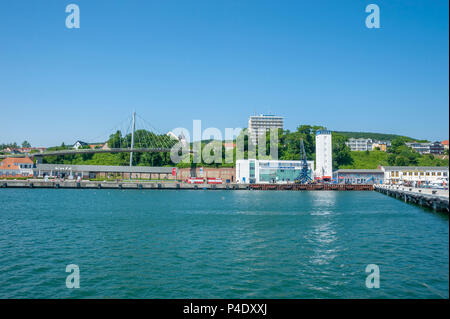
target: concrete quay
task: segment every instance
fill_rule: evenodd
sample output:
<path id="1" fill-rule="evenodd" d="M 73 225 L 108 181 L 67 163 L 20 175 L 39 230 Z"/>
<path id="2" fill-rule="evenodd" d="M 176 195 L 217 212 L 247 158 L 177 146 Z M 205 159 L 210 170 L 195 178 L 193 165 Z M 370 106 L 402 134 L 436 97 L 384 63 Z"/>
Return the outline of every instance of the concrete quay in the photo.
<path id="1" fill-rule="evenodd" d="M 394 197 L 398 199 L 403 200 L 407 203 L 411 203 L 437 211 L 445 212 L 449 212 L 449 190 L 434 189 L 418 188 L 403 186 L 389 185 L 374 185 L 374 190 L 387 195 Z"/>
<path id="2" fill-rule="evenodd" d="M 215 190 L 238 190 L 249 189 L 248 185 L 240 184 L 192 184 L 172 182 L 163 182 L 133 181 L 129 182 L 119 181 L 80 181 L 80 182 L 64 180 L 66 181 L 25 180 L 0 180 L 0 188 L 52 188 L 59 189 L 57 188 L 76 189 L 173 189 L 200 190 L 204 189 Z"/>
<path id="3" fill-rule="evenodd" d="M 305 185 L 297 184 L 239 184 L 235 183 L 217 184 L 190 184 L 178 182 L 126 181 L 89 181 L 83 180 L 79 182 L 67 180 L 62 181 L 56 180 L 45 181 L 41 179 L 31 179 L 29 180 L 0 180 L 0 188 L 57 188 L 80 189 L 165 189 L 210 190 L 287 190 L 300 191 L 304 190 L 309 191 L 332 190 L 337 191 L 372 191 L 374 186 L 370 185 L 318 184 L 309 184 Z"/>

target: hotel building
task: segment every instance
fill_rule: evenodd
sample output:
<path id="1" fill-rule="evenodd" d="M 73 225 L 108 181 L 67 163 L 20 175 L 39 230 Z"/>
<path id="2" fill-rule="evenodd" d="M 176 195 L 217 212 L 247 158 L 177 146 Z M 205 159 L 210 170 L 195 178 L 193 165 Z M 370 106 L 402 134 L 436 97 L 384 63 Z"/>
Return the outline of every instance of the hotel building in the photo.
<path id="1" fill-rule="evenodd" d="M 265 115 L 261 114 L 256 116 L 250 116 L 248 123 L 249 138 L 254 145 L 257 145 L 258 141 L 258 136 L 262 135 L 271 129 L 283 129 L 283 117 L 274 115 Z"/>

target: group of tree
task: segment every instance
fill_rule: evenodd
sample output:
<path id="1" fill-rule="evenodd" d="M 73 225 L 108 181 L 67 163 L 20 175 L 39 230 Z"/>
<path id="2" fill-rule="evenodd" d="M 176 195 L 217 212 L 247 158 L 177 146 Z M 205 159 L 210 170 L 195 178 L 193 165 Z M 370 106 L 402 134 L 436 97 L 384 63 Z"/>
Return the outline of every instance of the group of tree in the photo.
<path id="1" fill-rule="evenodd" d="M 192 167 L 198 166 L 213 167 L 234 167 L 236 159 L 260 158 L 271 159 L 270 146 L 271 137 L 269 131 L 265 137 L 266 145 L 264 154 L 259 154 L 259 148 L 251 144 L 248 132 L 245 128 L 232 142 L 238 146 L 231 150 L 224 148 L 224 141 L 214 140 L 208 140 L 191 143 L 189 147 L 198 151 L 197 155 L 190 153 L 185 154 L 184 161 L 173 163 L 169 152 L 133 152 L 133 165 L 144 166 L 165 166 Z M 332 132 L 332 146 L 333 168 L 376 168 L 383 165 L 396 166 L 421 165 L 438 166 L 448 165 L 448 160 L 441 159 L 431 155 L 421 155 L 404 143 L 411 141 L 411 138 L 397 135 L 391 141 L 392 145 L 386 153 L 378 150 L 358 152 L 352 152 L 346 144 L 351 132 Z M 316 131 L 325 128 L 321 126 L 301 125 L 294 131 L 278 129 L 277 134 L 277 158 L 281 160 L 300 160 L 301 146 L 300 140 L 303 140 L 307 160 L 315 160 L 315 149 Z M 62 156 L 44 157 L 46 163 L 113 165 L 129 165 L 130 153 L 97 153 L 93 154 L 74 154 Z M 170 148 L 178 142 L 166 135 L 158 135 L 145 130 L 136 130 L 134 138 L 134 148 Z M 129 148 L 131 144 L 131 133 L 124 135 L 118 131 L 112 134 L 107 142 L 109 148 Z M 63 144 L 58 147 L 49 148 L 49 150 L 67 149 L 69 147 Z M 199 152 L 203 155 L 199 161 L 197 157 Z M 383 139 L 390 136 L 376 136 Z M 204 154 L 209 155 L 209 160 L 205 158 Z M 241 153 L 240 145 L 244 145 Z M 378 133 L 363 133 L 367 134 L 380 134 Z"/>
<path id="2" fill-rule="evenodd" d="M 12 149 L 16 149 L 21 147 L 15 142 L 12 143 L 6 143 L 0 144 L 0 150 L 3 150 L 8 148 Z M 27 141 L 25 140 L 21 145 L 22 147 L 27 148 L 31 147 L 31 144 Z"/>

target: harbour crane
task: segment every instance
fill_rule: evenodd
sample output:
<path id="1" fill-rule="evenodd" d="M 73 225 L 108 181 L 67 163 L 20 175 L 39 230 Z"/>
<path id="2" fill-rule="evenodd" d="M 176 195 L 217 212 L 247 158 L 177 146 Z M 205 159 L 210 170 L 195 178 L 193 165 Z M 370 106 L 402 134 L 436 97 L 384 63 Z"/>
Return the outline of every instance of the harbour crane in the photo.
<path id="1" fill-rule="evenodd" d="M 303 139 L 301 139 L 300 142 L 300 152 L 301 168 L 300 175 L 296 182 L 297 183 L 301 184 L 305 184 L 311 181 L 313 181 L 312 180 L 308 173 L 309 173 L 308 165 L 306 157 L 306 151 L 305 151 Z"/>

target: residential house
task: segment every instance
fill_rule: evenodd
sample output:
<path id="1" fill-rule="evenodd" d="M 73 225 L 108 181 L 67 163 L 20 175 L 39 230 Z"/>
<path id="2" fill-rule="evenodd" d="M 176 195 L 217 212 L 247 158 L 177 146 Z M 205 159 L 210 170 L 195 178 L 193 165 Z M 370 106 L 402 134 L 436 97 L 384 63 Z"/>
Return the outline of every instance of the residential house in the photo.
<path id="1" fill-rule="evenodd" d="M 1 162 L 0 167 L 0 177 L 24 177 L 33 176 L 33 161 L 28 157 L 17 158 L 13 157 L 8 157 Z"/>

